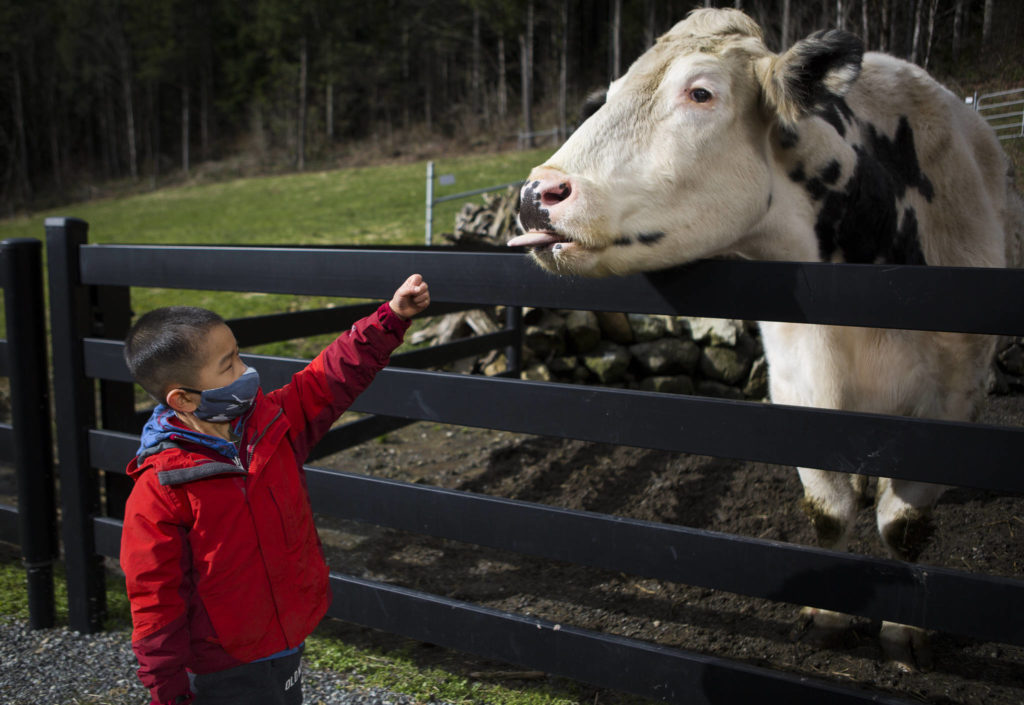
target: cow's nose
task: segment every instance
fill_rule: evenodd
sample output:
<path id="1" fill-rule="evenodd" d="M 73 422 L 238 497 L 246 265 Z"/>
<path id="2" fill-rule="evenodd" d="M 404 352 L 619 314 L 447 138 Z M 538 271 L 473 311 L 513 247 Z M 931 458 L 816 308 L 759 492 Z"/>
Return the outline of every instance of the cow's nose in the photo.
<path id="1" fill-rule="evenodd" d="M 547 230 L 552 228 L 551 219 L 558 207 L 571 199 L 574 193 L 572 181 L 565 173 L 552 169 L 535 169 L 522 189 L 521 198 L 520 219 L 523 226 L 529 230 Z"/>

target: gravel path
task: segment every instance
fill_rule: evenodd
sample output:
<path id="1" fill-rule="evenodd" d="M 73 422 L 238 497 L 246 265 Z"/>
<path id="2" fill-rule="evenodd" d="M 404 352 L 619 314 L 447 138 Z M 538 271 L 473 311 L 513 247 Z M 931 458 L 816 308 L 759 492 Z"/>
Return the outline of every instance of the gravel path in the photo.
<path id="1" fill-rule="evenodd" d="M 86 635 L 63 628 L 29 630 L 26 621 L 0 616 L 0 691 L 3 705 L 143 705 L 149 702 L 149 694 L 140 684 L 135 674 L 136 665 L 127 631 L 115 631 Z M 303 673 L 304 705 L 417 705 L 419 701 L 408 696 L 359 685 L 353 677 L 326 670 L 307 669 Z"/>

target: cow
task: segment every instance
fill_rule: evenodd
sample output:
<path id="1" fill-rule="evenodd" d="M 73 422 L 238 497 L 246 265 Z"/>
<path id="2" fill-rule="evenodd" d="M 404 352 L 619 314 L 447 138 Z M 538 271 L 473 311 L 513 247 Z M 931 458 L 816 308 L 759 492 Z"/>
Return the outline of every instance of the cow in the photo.
<path id="1" fill-rule="evenodd" d="M 622 275 L 721 256 L 764 260 L 995 267 L 1019 263 L 1023 215 L 1007 159 L 992 131 L 979 116 L 917 66 L 887 55 L 865 51 L 858 37 L 838 30 L 816 32 L 779 55 L 767 49 L 759 26 L 739 10 L 696 9 L 664 35 L 607 89 L 605 101 L 543 165 L 534 168 L 522 187 L 519 221 L 525 233 L 507 244 L 528 247 L 538 265 L 558 274 L 589 276 Z M 769 322 L 759 323 L 769 370 L 769 394 L 774 403 L 951 420 L 971 420 L 984 390 L 995 342 L 992 336 Z M 882 541 L 892 558 L 914 560 L 928 536 L 929 514 L 944 486 L 879 477 L 875 492 L 875 515 Z M 797 468 L 804 491 L 802 503 L 822 547 L 845 551 L 866 486 L 865 477 L 811 468 Z M 923 630 L 884 622 L 879 635 L 885 653 L 896 666 L 909 670 L 928 664 L 928 642 Z M 804 607 L 812 633 L 831 633 L 849 626 L 849 616 Z"/>

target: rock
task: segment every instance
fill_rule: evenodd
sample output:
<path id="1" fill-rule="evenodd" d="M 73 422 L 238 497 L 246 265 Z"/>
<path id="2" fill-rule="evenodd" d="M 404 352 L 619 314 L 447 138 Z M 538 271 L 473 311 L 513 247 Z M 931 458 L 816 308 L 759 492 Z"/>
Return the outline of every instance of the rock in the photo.
<path id="1" fill-rule="evenodd" d="M 546 364 L 553 374 L 561 376 L 572 376 L 579 365 L 577 357 L 572 355 L 554 357 Z"/>
<path id="2" fill-rule="evenodd" d="M 621 345 L 608 341 L 602 341 L 589 353 L 583 356 L 583 361 L 586 367 L 597 376 L 598 380 L 604 384 L 616 382 L 623 379 L 631 358 L 627 349 Z"/>
<path id="3" fill-rule="evenodd" d="M 746 397 L 754 399 L 765 399 L 768 395 L 768 367 L 765 357 L 762 355 L 753 362 L 747 382 L 743 389 L 743 393 Z"/>
<path id="4" fill-rule="evenodd" d="M 1012 376 L 1024 376 L 1024 350 L 1018 345 L 1012 344 L 998 354 L 998 358 L 999 364 L 1003 371 Z"/>
<path id="5" fill-rule="evenodd" d="M 676 375 L 672 376 L 656 376 L 644 378 L 640 384 L 640 390 L 667 393 L 685 394 L 692 395 L 695 391 L 693 380 L 689 376 L 683 375 Z"/>
<path id="6" fill-rule="evenodd" d="M 715 397 L 730 399 L 740 400 L 744 399 L 743 393 L 737 388 L 719 382 L 708 380 L 702 380 L 697 383 L 696 387 L 697 395 Z"/>
<path id="7" fill-rule="evenodd" d="M 667 334 L 676 337 L 690 337 L 690 328 L 683 317 L 666 315 L 661 317 L 665 320 Z"/>
<path id="8" fill-rule="evenodd" d="M 542 363 L 538 363 L 527 368 L 520 373 L 520 378 L 524 380 L 537 381 L 552 381 L 552 376 L 548 367 Z"/>
<path id="9" fill-rule="evenodd" d="M 743 320 L 687 317 L 686 321 L 689 327 L 693 340 L 699 343 L 715 346 L 735 346 L 740 333 L 744 331 L 744 324 Z"/>
<path id="10" fill-rule="evenodd" d="M 700 362 L 700 371 L 710 380 L 722 382 L 729 385 L 736 385 L 742 383 L 750 372 L 752 360 L 740 350 L 728 347 L 709 346 L 702 351 Z"/>
<path id="11" fill-rule="evenodd" d="M 602 334 L 606 338 L 614 342 L 622 344 L 628 344 L 634 342 L 632 330 L 628 318 L 625 313 L 617 312 L 596 312 Z"/>
<path id="12" fill-rule="evenodd" d="M 663 316 L 630 313 L 626 315 L 635 341 L 640 342 L 650 342 L 664 337 L 667 333 L 667 327 Z"/>
<path id="13" fill-rule="evenodd" d="M 663 338 L 650 342 L 642 342 L 630 346 L 630 351 L 639 364 L 653 375 L 670 375 L 683 372 L 692 373 L 695 369 L 700 356 L 700 349 L 693 341 L 674 338 Z"/>
<path id="14" fill-rule="evenodd" d="M 597 315 L 591 311 L 571 311 L 566 318 L 566 332 L 572 348 L 577 351 L 583 353 L 590 351 L 597 345 L 601 338 L 601 330 Z"/>
<path id="15" fill-rule="evenodd" d="M 499 375 L 507 371 L 508 367 L 506 358 L 504 354 L 499 354 L 495 359 L 487 363 L 483 366 L 482 371 L 485 375 L 492 376 Z"/>
<path id="16" fill-rule="evenodd" d="M 564 354 L 566 349 L 565 332 L 565 319 L 549 311 L 544 313 L 536 324 L 526 326 L 523 336 L 523 344 L 535 353 L 538 358 L 543 359 Z"/>

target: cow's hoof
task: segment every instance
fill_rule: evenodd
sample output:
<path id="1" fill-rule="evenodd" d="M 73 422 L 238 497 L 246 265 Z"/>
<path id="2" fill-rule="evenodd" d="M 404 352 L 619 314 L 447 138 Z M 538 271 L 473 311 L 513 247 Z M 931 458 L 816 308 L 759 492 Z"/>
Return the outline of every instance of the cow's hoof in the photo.
<path id="1" fill-rule="evenodd" d="M 900 671 L 907 673 L 930 670 L 932 666 L 932 656 L 928 636 L 925 630 L 916 627 L 890 622 L 883 622 L 879 634 L 879 642 L 887 661 Z"/>
<path id="2" fill-rule="evenodd" d="M 802 642 L 821 648 L 838 648 L 847 646 L 852 634 L 853 619 L 850 615 L 818 608 L 808 607 L 803 607 L 800 612 L 801 620 L 801 626 L 797 639 Z"/>

